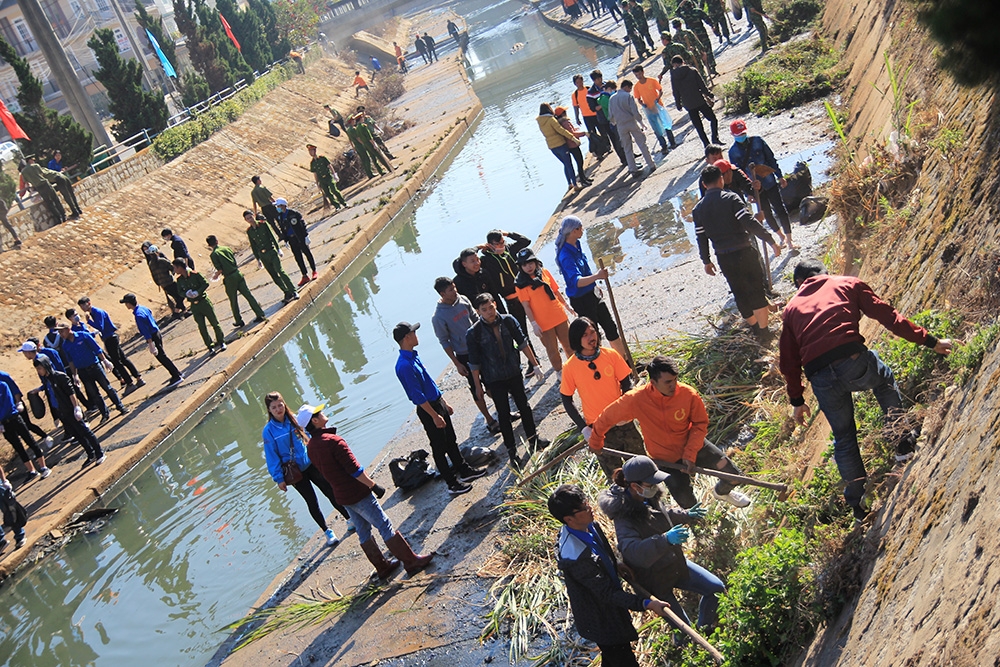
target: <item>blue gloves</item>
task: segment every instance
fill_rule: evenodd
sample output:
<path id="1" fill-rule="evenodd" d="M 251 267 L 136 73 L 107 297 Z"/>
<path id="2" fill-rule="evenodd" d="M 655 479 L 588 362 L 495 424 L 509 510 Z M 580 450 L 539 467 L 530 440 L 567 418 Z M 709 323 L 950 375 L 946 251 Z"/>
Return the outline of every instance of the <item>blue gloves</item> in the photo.
<path id="1" fill-rule="evenodd" d="M 683 525 L 675 526 L 665 533 L 665 536 L 669 543 L 673 545 L 678 545 L 686 541 L 689 537 L 689 532 L 687 526 Z"/>
<path id="2" fill-rule="evenodd" d="M 708 511 L 707 508 L 703 507 L 700 502 L 687 510 L 687 514 L 691 517 L 697 519 L 702 519 L 706 516 Z"/>

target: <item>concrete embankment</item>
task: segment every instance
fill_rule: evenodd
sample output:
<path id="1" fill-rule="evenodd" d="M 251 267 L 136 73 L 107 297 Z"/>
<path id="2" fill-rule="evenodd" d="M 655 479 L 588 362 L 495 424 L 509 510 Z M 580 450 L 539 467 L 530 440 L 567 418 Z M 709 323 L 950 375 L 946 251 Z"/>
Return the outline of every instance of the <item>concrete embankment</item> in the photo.
<path id="1" fill-rule="evenodd" d="M 5 308 L 19 313 L 16 321 L 4 317 L 7 352 L 2 362 L 24 389 L 38 384 L 29 363 L 15 350 L 26 335 L 35 333 L 44 315 L 60 313 L 88 293 L 94 304 L 109 310 L 127 341 L 136 329 L 129 313 L 117 302 L 126 291 L 136 293 L 140 301 L 164 312 L 141 257 L 138 246 L 144 238 L 158 243 L 160 228 L 168 225 L 185 238 L 201 272 L 211 275 L 203 238 L 210 233 L 235 249 L 247 281 L 269 317 L 265 323 L 236 330 L 220 283 L 210 289 L 230 349 L 210 358 L 191 319 L 164 325 L 165 348 L 188 379 L 172 393 L 160 388 L 168 374 L 145 355 L 144 348 L 132 340 L 125 349 L 143 372 L 147 385 L 124 396 L 133 413 L 95 429 L 109 455 L 106 464 L 80 471 L 81 451 L 61 444 L 46 455 L 53 474 L 46 480 L 25 481 L 18 462 L 6 466 L 20 500 L 30 511 L 27 548 L 6 552 L 0 564 L 0 577 L 8 575 L 22 560 L 38 558 L 44 550 L 31 547 L 60 540 L 58 529 L 77 512 L 99 500 L 103 493 L 166 438 L 179 429 L 234 376 L 259 361 L 263 350 L 311 301 L 353 261 L 420 188 L 472 124 L 482 108 L 453 57 L 412 72 L 406 79 L 407 92 L 392 105 L 397 117 L 413 124 L 388 143 L 398 159 L 393 173 L 349 188 L 345 193 L 351 207 L 332 216 L 320 207 L 304 147 L 307 142 L 318 144 L 321 155 L 346 150 L 346 139 L 326 135 L 325 102 L 347 114 L 356 103 L 347 91 L 354 67 L 328 60 L 315 63 L 305 75 L 288 81 L 230 126 L 176 160 L 85 210 L 83 218 L 31 238 L 20 253 L 6 253 L 0 258 L 6 282 L 2 289 L 16 300 Z M 301 290 L 302 299 L 282 308 L 280 292 L 256 266 L 247 248 L 241 211 L 249 206 L 250 175 L 261 174 L 265 185 L 306 215 L 320 276 Z M 290 255 L 283 262 L 290 275 L 297 277 Z M 75 258 L 74 269 L 65 267 L 66 258 Z"/>

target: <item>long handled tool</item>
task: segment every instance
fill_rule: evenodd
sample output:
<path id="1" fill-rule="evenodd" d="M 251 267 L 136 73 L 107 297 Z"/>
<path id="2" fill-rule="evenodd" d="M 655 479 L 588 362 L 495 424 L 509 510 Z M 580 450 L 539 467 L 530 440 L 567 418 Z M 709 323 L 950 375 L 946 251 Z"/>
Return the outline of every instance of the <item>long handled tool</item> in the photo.
<path id="1" fill-rule="evenodd" d="M 707 469 L 697 466 L 692 470 L 696 473 L 716 477 L 725 481 L 737 484 L 757 486 L 783 492 L 787 492 L 787 485 L 778 483 L 767 482 L 746 476 L 729 473 L 717 470 Z M 656 462 L 659 467 L 664 467 L 682 472 L 686 472 L 687 468 L 680 464 L 666 462 L 657 460 Z M 604 447 L 602 451 L 616 454 L 625 458 L 633 458 L 636 454 Z"/>
<path id="2" fill-rule="evenodd" d="M 765 266 L 765 271 L 768 287 L 769 289 L 773 289 L 770 260 L 766 243 L 761 239 L 762 252 Z M 754 198 L 758 222 L 763 223 L 765 217 L 763 213 L 761 198 L 761 189 L 754 189 Z M 756 165 L 751 162 L 748 167 L 749 174 L 754 185 L 760 183 L 757 177 L 757 173 Z"/>
<path id="3" fill-rule="evenodd" d="M 622 340 L 623 341 L 626 354 L 625 360 L 633 370 L 632 371 L 633 376 L 637 377 L 635 370 L 635 365 L 625 335 L 620 316 L 618 311 L 609 276 L 605 281 L 608 291 L 609 300 L 611 305 L 613 314 Z M 605 267 L 603 259 L 598 259 L 597 261 L 600 268 L 604 269 Z"/>
<path id="4" fill-rule="evenodd" d="M 541 474 L 551 469 L 569 457 L 582 449 L 587 445 L 586 441 L 581 441 L 566 450 L 541 467 L 537 470 L 526 476 L 516 483 L 515 486 L 520 487 Z"/>

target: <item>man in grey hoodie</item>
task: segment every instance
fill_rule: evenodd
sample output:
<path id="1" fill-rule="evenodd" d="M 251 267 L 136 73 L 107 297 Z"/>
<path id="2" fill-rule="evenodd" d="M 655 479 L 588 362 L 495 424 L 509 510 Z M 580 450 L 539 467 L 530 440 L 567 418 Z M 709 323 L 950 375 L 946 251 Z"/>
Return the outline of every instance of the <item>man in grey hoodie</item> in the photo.
<path id="1" fill-rule="evenodd" d="M 466 378 L 476 404 L 486 421 L 487 427 L 492 435 L 499 432 L 499 422 L 494 418 L 486 404 L 485 398 L 478 398 L 473 376 L 468 367 L 469 358 L 466 337 L 468 330 L 480 318 L 467 297 L 459 294 L 453 280 L 446 277 L 440 277 L 435 280 L 434 287 L 440 297 L 432 318 L 432 324 L 435 334 L 445 352 L 454 364 L 459 374 Z"/>

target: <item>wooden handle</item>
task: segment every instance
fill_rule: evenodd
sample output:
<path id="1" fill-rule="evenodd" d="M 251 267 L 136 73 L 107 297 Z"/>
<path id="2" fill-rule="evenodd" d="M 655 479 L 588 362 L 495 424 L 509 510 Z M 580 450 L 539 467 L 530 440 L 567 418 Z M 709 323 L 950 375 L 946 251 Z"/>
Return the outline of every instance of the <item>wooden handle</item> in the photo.
<path id="1" fill-rule="evenodd" d="M 739 475 L 695 466 L 694 471 L 695 473 L 713 476 L 723 480 L 737 484 L 757 486 L 783 492 L 787 491 L 787 485 L 783 484 L 763 481 L 743 475 Z M 685 472 L 687 468 L 680 464 L 661 461 L 657 460 L 656 462 L 659 467 Z M 617 450 L 605 447 L 602 451 L 607 452 L 628 458 L 636 456 L 636 454 Z"/>

